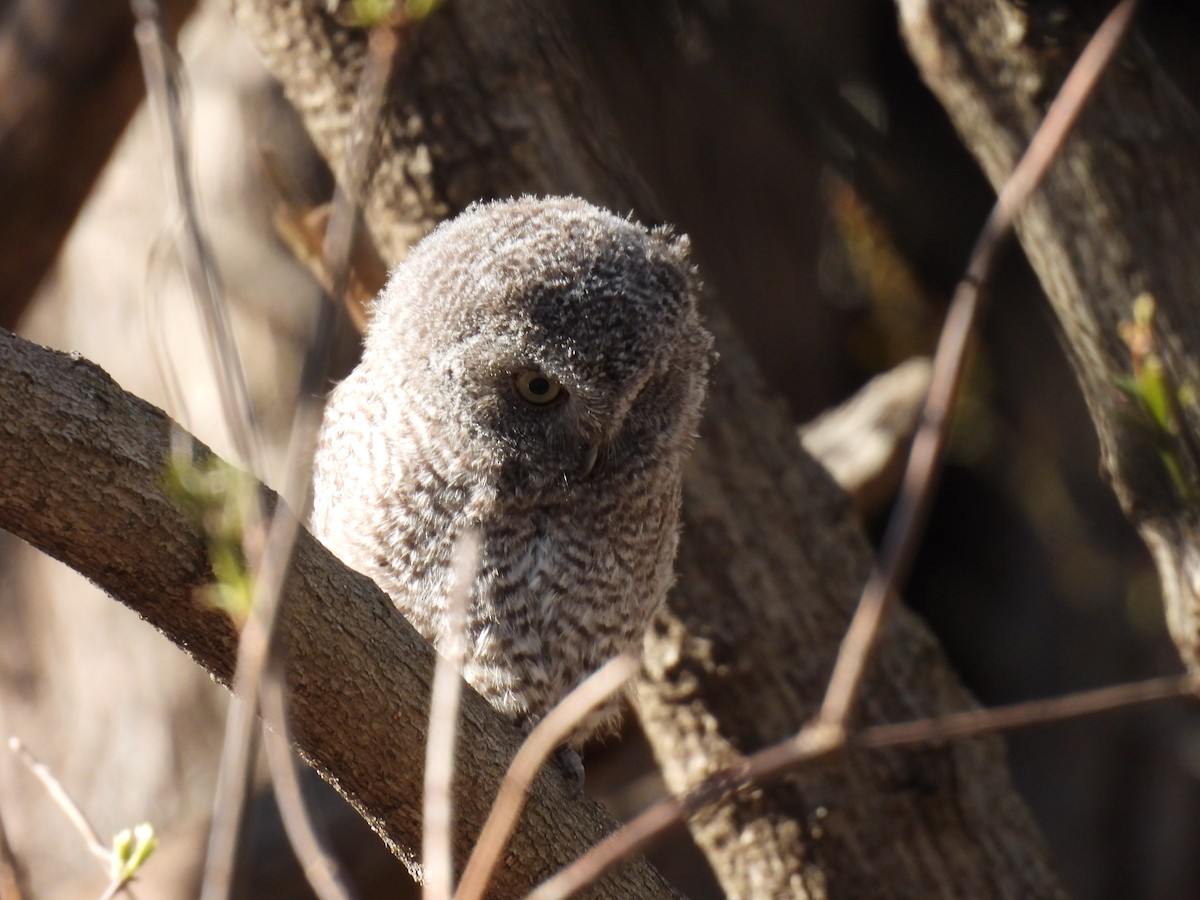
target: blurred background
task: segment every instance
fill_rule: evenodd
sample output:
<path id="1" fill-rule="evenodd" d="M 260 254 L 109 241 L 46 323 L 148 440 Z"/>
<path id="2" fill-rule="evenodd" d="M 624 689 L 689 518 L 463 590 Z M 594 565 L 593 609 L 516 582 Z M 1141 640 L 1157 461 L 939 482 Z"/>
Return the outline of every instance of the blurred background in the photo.
<path id="1" fill-rule="evenodd" d="M 570 6 L 588 51 L 586 62 L 613 110 L 629 150 L 673 221 L 693 239 L 704 277 L 715 286 L 799 425 L 844 400 L 870 377 L 932 349 L 945 305 L 993 195 L 905 56 L 891 3 L 863 0 L 611 0 Z M 985 705 L 1012 702 L 1177 671 L 1149 558 L 1100 476 L 1096 439 L 1037 283 L 1014 245 L 999 268 L 929 531 L 906 601 L 930 622 L 968 685 Z M 29 211 L 20 198 L 87 175 L 86 154 L 109 157 L 101 125 L 116 133 L 137 99 L 139 79 L 129 17 L 102 28 L 51 28 L 73 3 L 0 2 L 0 147 L 0 321 L 31 339 L 95 359 L 127 389 L 166 406 L 161 370 L 168 363 L 181 382 L 184 403 L 168 410 L 220 453 L 231 451 L 178 248 L 179 220 L 164 173 L 164 145 L 145 111 L 135 113 L 77 218 L 70 204 Z M 105 834 L 149 818 L 162 833 L 163 849 L 147 868 L 141 897 L 192 897 L 222 729 L 224 698 L 201 671 L 126 609 L 14 539 L 0 534 L 0 733 L 19 735 L 53 770 Z M 276 234 L 279 192 L 264 171 L 264 155 L 281 158 L 300 195 L 320 204 L 332 185 L 293 114 L 220 7 L 178 2 L 167 11 L 182 33 L 194 166 L 205 215 L 276 468 L 319 288 Z M 1008 739 L 1015 779 L 1047 836 L 1069 889 L 1081 899 L 1200 897 L 1200 713 L 1178 704 L 1015 732 Z M 0 753 L 0 819 L 36 897 L 95 896 L 104 878 L 43 792 L 10 755 Z M 1141 33 L 1194 104 L 1200 100 L 1200 6 L 1159 3 L 1142 8 Z M 625 818 L 650 799 L 655 786 L 649 754 L 631 724 L 622 739 L 589 754 L 589 788 Z M 259 816 L 246 855 L 242 895 L 306 896 L 269 811 Z M 65 122 L 45 121 L 55 96 L 20 105 L 21 89 L 46 89 L 56 54 L 91 54 L 120 75 L 115 94 L 91 96 L 104 69 L 83 67 L 74 86 L 91 112 Z M 396 896 L 396 865 L 346 813 L 333 812 L 340 844 L 369 896 Z M 676 831 L 651 856 L 693 898 L 720 896 L 685 834 Z M 32 177 L 21 157 L 39 127 L 58 157 Z M 1028 11 L 1052 23 L 1096 5 L 1044 2 Z M 36 260 L 49 254 L 73 220 L 69 235 L 47 274 Z M 880 528 L 887 504 L 863 510 L 869 529 Z"/>

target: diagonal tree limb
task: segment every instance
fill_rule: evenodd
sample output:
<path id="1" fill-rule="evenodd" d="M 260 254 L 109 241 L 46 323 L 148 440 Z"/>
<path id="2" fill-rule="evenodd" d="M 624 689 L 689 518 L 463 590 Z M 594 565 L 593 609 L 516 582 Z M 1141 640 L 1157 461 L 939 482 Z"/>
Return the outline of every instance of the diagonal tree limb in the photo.
<path id="1" fill-rule="evenodd" d="M 1137 7 L 1137 0 L 1122 0 L 1093 36 L 1078 59 L 1012 173 L 999 190 L 997 200 L 982 229 L 948 309 L 933 359 L 933 378 L 921 413 L 922 425 L 915 436 L 896 504 L 881 540 L 878 563 L 874 566 L 838 655 L 818 718 L 820 723 L 843 734 L 849 724 L 861 683 L 891 607 L 895 605 L 921 543 L 949 434 L 951 417 L 964 377 L 968 348 L 986 296 L 985 290 L 1005 238 L 1011 234 L 1013 222 L 1058 159 L 1066 142 L 1127 34 Z"/>
<path id="2" fill-rule="evenodd" d="M 1143 41 L 1130 40 L 1099 88 L 1061 160 L 1016 225 L 1019 238 L 1059 318 L 1069 355 L 1099 435 L 1104 469 L 1122 507 L 1152 553 L 1160 576 L 1168 626 L 1186 665 L 1200 668 L 1200 406 L 1194 396 L 1200 381 L 1200 186 L 1194 163 L 1200 156 L 1200 118 L 1164 73 Z M 1081 15 L 1046 17 L 1013 0 L 958 0 L 942 3 L 898 0 L 901 22 L 913 59 L 993 184 L 1003 184 L 1095 21 Z M 1157 420 L 1128 384 L 1153 355 L 1160 366 L 1167 416 Z M 1135 320 L 1134 300 L 1145 291 L 1155 302 L 1139 349 L 1130 345 L 1128 328 Z"/>
<path id="3" fill-rule="evenodd" d="M 123 391 L 92 363 L 41 348 L 0 330 L 0 525 L 73 567 L 140 614 L 223 683 L 229 684 L 237 656 L 237 636 L 226 615 L 200 603 L 195 592 L 210 581 L 204 535 L 165 494 L 171 423 L 161 411 Z M 346 569 L 306 533 L 298 543 L 278 622 L 287 671 L 294 740 L 306 759 L 340 790 L 401 858 L 411 863 L 420 841 L 419 798 L 433 652 L 369 580 Z M 535 784 L 527 814 L 514 838 L 512 863 L 498 870 L 492 885 L 495 897 L 517 897 L 591 845 L 614 824 L 556 773 L 544 773 Z M 477 695 L 466 691 L 459 736 L 455 854 L 464 860 L 519 741 L 518 735 Z M 599 897 L 669 897 L 675 894 L 644 862 L 597 888 Z M 273 509 L 276 497 L 264 488 L 264 502 Z"/>

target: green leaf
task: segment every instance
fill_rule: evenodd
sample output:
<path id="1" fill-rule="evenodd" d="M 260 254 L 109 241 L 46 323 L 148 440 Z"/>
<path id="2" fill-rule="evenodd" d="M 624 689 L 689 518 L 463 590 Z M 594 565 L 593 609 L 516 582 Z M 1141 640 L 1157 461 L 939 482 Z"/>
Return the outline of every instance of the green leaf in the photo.
<path id="1" fill-rule="evenodd" d="M 1170 434 L 1177 434 L 1177 427 L 1171 395 L 1172 387 L 1160 359 L 1154 355 L 1149 355 L 1142 362 L 1141 370 L 1136 377 L 1138 396 L 1145 410 L 1158 428 Z"/>
<path id="2" fill-rule="evenodd" d="M 110 865 L 110 877 L 123 883 L 131 880 L 157 847 L 157 840 L 153 827 L 148 823 L 142 823 L 131 829 L 125 829 L 114 835 L 112 842 L 112 853 Z"/>

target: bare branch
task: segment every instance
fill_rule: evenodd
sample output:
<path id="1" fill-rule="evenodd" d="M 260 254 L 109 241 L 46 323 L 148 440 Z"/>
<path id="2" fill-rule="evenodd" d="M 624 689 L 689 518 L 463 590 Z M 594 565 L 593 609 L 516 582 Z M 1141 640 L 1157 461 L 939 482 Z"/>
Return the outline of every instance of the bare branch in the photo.
<path id="1" fill-rule="evenodd" d="M 147 91 L 163 145 L 164 176 L 181 218 L 189 286 L 206 333 L 208 349 L 213 356 L 224 420 L 238 455 L 256 474 L 264 472 L 264 456 L 242 360 L 236 344 L 216 262 L 202 226 L 193 185 L 188 131 L 180 98 L 182 78 L 178 62 L 163 35 L 156 0 L 130 0 L 137 22 L 135 30 Z M 221 900 L 230 894 L 234 857 L 250 770 L 258 700 L 257 687 L 266 661 L 274 612 L 273 605 L 259 603 L 264 571 L 278 570 L 277 553 L 264 558 L 260 550 L 265 523 L 263 510 L 256 497 L 244 507 L 242 517 L 249 568 L 257 572 L 255 606 L 244 627 L 240 649 L 239 696 L 229 705 L 201 892 L 204 900 Z"/>
<path id="2" fill-rule="evenodd" d="M 215 900 L 228 895 L 234 854 L 250 770 L 259 685 L 266 676 L 279 595 L 299 524 L 291 514 L 278 514 L 272 519 L 262 552 L 263 510 L 252 505 L 245 511 L 246 555 L 256 576 L 253 607 L 242 637 L 236 692 L 242 700 L 231 704 L 201 896 Z M 240 453 L 255 472 L 262 472 L 262 455 L 254 414 L 211 251 L 202 232 L 191 180 L 189 153 L 179 94 L 180 74 L 161 35 L 154 0 L 132 0 L 138 19 L 137 35 L 148 91 L 168 138 L 168 181 L 174 184 L 185 227 L 186 246 L 199 272 L 199 283 L 192 286 L 216 361 L 226 423 Z M 303 371 L 298 405 L 292 427 L 284 494 L 293 509 L 306 508 L 312 449 L 320 422 L 323 388 L 339 320 L 332 306 L 322 305 Z M 391 68 L 396 39 L 389 29 L 379 29 L 370 63 L 363 73 L 353 135 L 356 148 L 349 154 L 345 181 L 360 181 L 374 138 L 379 106 Z M 343 294 L 359 191 L 353 187 L 341 190 L 334 200 L 326 244 L 326 270 L 331 273 L 335 298 Z M 317 840 L 312 827 L 288 830 Z"/>
<path id="3" fill-rule="evenodd" d="M 111 857 L 109 850 L 99 838 L 94 828 L 86 816 L 46 765 L 40 762 L 17 737 L 10 737 L 7 746 L 37 779 L 83 839 L 90 853 L 107 867 Z"/>
<path id="4" fill-rule="evenodd" d="M 135 32 L 151 109 L 159 128 L 165 179 L 184 221 L 183 233 L 188 261 L 189 283 L 213 353 L 224 417 L 235 447 L 243 462 L 256 472 L 263 472 L 263 454 L 247 381 L 223 297 L 223 289 L 212 250 L 203 228 L 195 194 L 188 130 L 180 100 L 181 73 L 163 31 L 158 3 L 153 0 L 130 0 L 137 22 Z"/>
<path id="5" fill-rule="evenodd" d="M 470 531 L 460 536 L 455 546 L 451 585 L 446 608 L 446 636 L 436 663 L 430 703 L 430 719 L 425 758 L 423 821 L 423 896 L 429 900 L 451 900 L 454 883 L 452 836 L 452 786 L 455 769 L 455 746 L 463 682 L 461 673 L 467 650 L 467 608 L 479 560 L 480 542 L 478 533 Z"/>
<path id="6" fill-rule="evenodd" d="M 137 900 L 129 884 L 130 877 L 113 865 L 114 853 L 101 842 L 89 820 L 47 765 L 38 760 L 18 738 L 10 737 L 8 741 L 9 748 L 37 779 L 83 839 L 89 851 L 99 862 L 110 879 L 99 900 L 110 900 L 119 893 L 124 893 L 132 900 Z"/>
<path id="7" fill-rule="evenodd" d="M 180 98 L 182 77 L 176 58 L 163 36 L 156 0 L 130 0 L 137 22 L 135 31 L 147 92 L 163 146 L 164 176 L 180 216 L 189 284 L 214 360 L 225 425 L 242 460 L 256 473 L 264 472 L 264 457 L 243 363 L 236 344 L 216 262 L 201 223 L 194 189 L 188 131 Z M 242 517 L 249 568 L 257 573 L 254 606 L 244 628 L 240 649 L 239 696 L 229 707 L 201 894 L 207 900 L 222 900 L 231 892 L 233 862 L 251 765 L 258 697 L 257 688 L 266 664 L 273 620 L 275 591 L 265 590 L 271 596 L 262 603 L 263 581 L 272 576 L 279 583 L 290 552 L 290 540 L 284 535 L 282 552 L 261 554 L 264 512 L 256 496 L 244 508 Z M 271 531 L 286 528 L 290 523 L 276 520 Z"/>
<path id="8" fill-rule="evenodd" d="M 599 879 L 613 866 L 672 827 L 683 821 L 688 811 L 683 802 L 669 797 L 660 800 L 552 878 L 544 882 L 528 895 L 527 900 L 560 900 L 573 895 Z"/>
<path id="9" fill-rule="evenodd" d="M 596 708 L 624 686 L 637 670 L 638 660 L 628 656 L 619 656 L 607 663 L 565 696 L 537 725 L 524 742 L 509 768 L 498 795 L 465 867 L 455 900 L 476 900 L 484 896 L 494 867 L 501 856 L 524 805 L 526 793 L 542 764 L 557 747 L 563 744 L 579 724 Z"/>
<path id="10" fill-rule="evenodd" d="M 682 798 L 666 797 L 656 802 L 567 868 L 542 884 L 530 896 L 530 900 L 561 900 L 593 882 L 621 860 L 708 805 L 738 791 L 757 786 L 786 771 L 794 771 L 855 750 L 875 750 L 969 737 L 1103 713 L 1180 697 L 1197 697 L 1200 686 L 1193 676 L 1166 677 L 992 709 L 976 709 L 932 719 L 869 727 L 843 741 L 835 730 L 809 725 L 791 738 L 753 754 L 744 763 L 702 783 Z"/>
<path id="11" fill-rule="evenodd" d="M 999 708 L 975 710 L 931 720 L 868 727 L 852 737 L 851 743 L 854 748 L 875 749 L 904 744 L 957 739 L 993 731 L 1010 730 L 1058 722 L 1177 697 L 1196 697 L 1200 684 L 1194 676 L 1185 675 L 1159 678 L 1102 688 L 1039 701 L 1030 701 Z"/>
<path id="12" fill-rule="evenodd" d="M 336 313 L 337 299 L 345 293 L 355 222 L 358 216 L 359 191 L 342 187 L 334 195 L 326 238 L 324 270 L 331 276 L 331 301 L 319 308 L 312 340 L 307 350 L 290 431 L 283 495 L 292 509 L 307 509 L 311 478 L 312 458 L 323 409 L 324 387 L 341 320 Z M 291 753 L 282 752 L 291 742 L 284 687 L 278 667 L 268 664 L 269 644 L 262 659 L 248 668 L 245 692 L 272 696 L 276 707 L 278 735 L 265 735 L 269 751 L 274 747 L 273 777 L 278 774 L 286 780 L 275 787 L 289 837 L 314 891 L 324 898 L 350 895 L 349 887 L 337 875 L 337 864 L 331 852 L 324 846 L 318 826 L 309 819 Z M 348 158 L 346 180 L 352 184 L 361 178 L 375 134 L 379 108 L 394 59 L 395 38 L 390 29 L 378 28 L 372 36 L 372 52 L 360 83 L 352 149 Z M 264 633 L 273 634 L 285 577 L 300 526 L 294 516 L 277 511 L 272 520 L 262 567 L 256 585 L 256 609 L 261 609 Z M 262 678 L 260 686 L 253 683 L 256 674 Z"/>
<path id="13" fill-rule="evenodd" d="M 966 272 L 955 291 L 935 353 L 933 378 L 896 507 L 889 522 L 879 554 L 841 648 L 818 718 L 823 724 L 845 730 L 886 616 L 909 569 L 924 530 L 970 340 L 978 317 L 982 288 L 988 279 L 1000 244 L 1011 232 L 1016 215 L 1042 181 L 1061 152 L 1073 128 L 1131 24 L 1138 0 L 1122 0 L 1099 28 L 1072 69 L 1024 155 L 1005 184 L 973 250 Z"/>
<path id="14" fill-rule="evenodd" d="M 1143 40 L 1128 42 L 1064 155 L 1066 164 L 1057 166 L 1016 224 L 1020 241 L 1059 321 L 1070 360 L 1097 431 L 1106 479 L 1154 558 L 1162 589 L 1167 625 L 1185 664 L 1200 668 L 1200 518 L 1196 501 L 1200 478 L 1200 407 L 1186 399 L 1200 379 L 1200 304 L 1195 286 L 1200 280 L 1200 185 L 1193 175 L 1200 148 L 1200 118 Z M 1063 51 L 1081 44 L 1088 8 L 1054 25 L 1026 14 L 1025 6 L 1012 0 L 963 0 L 942 4 L 897 0 L 902 30 L 917 67 L 993 185 L 1003 184 L 1043 112 L 1046 86 L 1060 81 Z M 1138 398 L 1121 389 L 1136 367 L 1122 326 L 1134 318 L 1135 300 L 1145 293 L 1154 299 L 1152 329 L 1161 370 L 1159 381 L 1171 415 L 1162 423 L 1147 415 Z M 1044 53 L 1050 27 L 1058 53 Z"/>
<path id="15" fill-rule="evenodd" d="M 326 849 L 326 844 L 306 808 L 295 756 L 291 748 L 286 729 L 267 727 L 264 731 L 264 744 L 281 819 L 291 845 L 309 883 L 319 900 L 355 900 L 355 891 L 342 875 L 336 857 Z M 264 677 L 260 691 L 260 700 L 264 720 L 277 728 L 287 721 L 286 698 L 283 675 L 273 672 L 271 677 Z"/>
<path id="16" fill-rule="evenodd" d="M 905 453 L 917 428 L 921 409 L 930 384 L 931 366 L 927 357 L 914 357 L 871 380 L 852 397 L 798 429 L 802 444 L 830 473 L 841 488 L 851 495 L 860 514 L 867 515 L 890 503 L 901 478 Z"/>

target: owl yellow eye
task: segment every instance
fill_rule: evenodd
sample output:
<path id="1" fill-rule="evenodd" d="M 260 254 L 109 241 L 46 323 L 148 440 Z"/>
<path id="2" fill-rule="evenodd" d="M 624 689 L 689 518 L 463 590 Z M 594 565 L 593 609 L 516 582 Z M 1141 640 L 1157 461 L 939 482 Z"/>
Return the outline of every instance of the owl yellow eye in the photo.
<path id="1" fill-rule="evenodd" d="M 523 370 L 514 375 L 514 382 L 517 392 L 526 401 L 537 406 L 546 406 L 566 395 L 559 381 L 536 370 Z"/>

